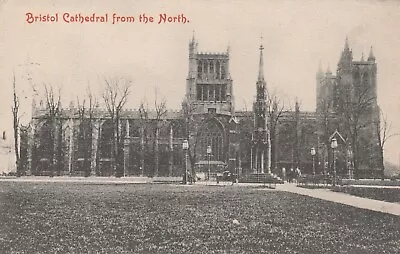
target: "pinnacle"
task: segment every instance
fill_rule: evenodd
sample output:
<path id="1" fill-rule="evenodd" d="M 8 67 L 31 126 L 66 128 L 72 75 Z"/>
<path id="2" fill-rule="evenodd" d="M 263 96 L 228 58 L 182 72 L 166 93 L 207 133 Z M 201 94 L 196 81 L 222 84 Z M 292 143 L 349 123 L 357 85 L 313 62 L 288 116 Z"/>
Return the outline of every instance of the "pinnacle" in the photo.
<path id="1" fill-rule="evenodd" d="M 373 49 L 371 45 L 370 53 L 368 59 L 368 61 L 374 61 L 375 59 L 375 57 L 373 53 Z"/>

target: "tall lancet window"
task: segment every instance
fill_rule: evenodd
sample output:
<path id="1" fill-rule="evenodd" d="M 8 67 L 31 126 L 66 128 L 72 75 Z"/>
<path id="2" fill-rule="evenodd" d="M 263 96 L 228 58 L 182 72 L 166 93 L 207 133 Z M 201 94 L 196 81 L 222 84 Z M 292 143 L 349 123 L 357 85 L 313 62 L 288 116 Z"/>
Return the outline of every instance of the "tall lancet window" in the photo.
<path id="1" fill-rule="evenodd" d="M 210 64 L 210 75 L 213 79 L 214 77 L 214 61 L 211 61 Z"/>
<path id="2" fill-rule="evenodd" d="M 369 85 L 369 76 L 368 72 L 365 72 L 363 75 L 363 85 L 364 89 L 368 89 Z"/>
<path id="3" fill-rule="evenodd" d="M 210 95 L 209 99 L 210 101 L 214 101 L 215 99 L 215 85 L 211 84 L 210 87 Z"/>
<path id="4" fill-rule="evenodd" d="M 215 101 L 221 101 L 221 85 L 216 85 L 215 88 L 216 86 L 215 91 Z"/>
<path id="5" fill-rule="evenodd" d="M 226 101 L 226 84 L 223 84 L 221 88 L 221 99 L 222 101 Z"/>
<path id="6" fill-rule="evenodd" d="M 220 70 L 221 66 L 220 65 L 220 61 L 216 61 L 216 79 L 220 79 L 221 78 L 220 75 Z"/>
<path id="7" fill-rule="evenodd" d="M 196 96 L 197 100 L 202 100 L 202 85 L 199 85 L 199 83 L 196 87 L 196 92 L 197 98 Z"/>
<path id="8" fill-rule="evenodd" d="M 202 76 L 203 66 L 202 65 L 202 61 L 198 61 L 198 65 L 197 74 L 198 78 L 201 78 Z"/>
<path id="9" fill-rule="evenodd" d="M 208 101 L 208 87 L 207 85 L 203 85 L 203 91 L 202 89 L 203 94 L 202 97 L 203 101 Z"/>
<path id="10" fill-rule="evenodd" d="M 224 61 L 221 65 L 221 79 L 225 79 L 226 75 L 225 65 Z"/>

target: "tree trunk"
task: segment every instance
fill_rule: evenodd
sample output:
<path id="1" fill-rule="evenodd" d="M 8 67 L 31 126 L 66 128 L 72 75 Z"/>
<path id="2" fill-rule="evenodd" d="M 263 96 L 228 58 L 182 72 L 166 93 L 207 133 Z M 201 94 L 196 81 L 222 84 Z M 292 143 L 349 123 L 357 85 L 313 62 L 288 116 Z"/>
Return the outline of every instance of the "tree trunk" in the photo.
<path id="1" fill-rule="evenodd" d="M 16 160 L 16 166 L 17 176 L 19 176 L 22 174 L 21 169 L 20 160 L 18 140 L 19 141 L 18 129 L 19 131 L 18 117 L 17 113 L 14 113 L 14 145 Z"/>
<path id="2" fill-rule="evenodd" d="M 57 154 L 57 172 L 58 176 L 60 176 L 62 171 L 64 170 L 63 165 L 63 145 L 62 141 L 63 141 L 62 125 L 62 121 L 60 118 L 59 123 L 58 137 Z"/>
<path id="3" fill-rule="evenodd" d="M 353 165 L 354 175 L 355 179 L 359 179 L 358 158 L 358 148 L 357 139 L 353 137 L 352 139 L 353 147 L 352 145 L 353 153 Z"/>
<path id="4" fill-rule="evenodd" d="M 157 126 L 155 133 L 154 148 L 155 163 L 154 166 L 154 176 L 158 176 L 159 172 L 159 130 Z"/>
<path id="5" fill-rule="evenodd" d="M 381 172 L 381 179 L 384 180 L 385 176 L 384 171 L 385 173 L 384 157 L 383 147 L 381 145 L 380 148 L 380 156 Z"/>
<path id="6" fill-rule="evenodd" d="M 55 143 L 56 129 L 56 125 L 54 117 L 52 117 L 51 120 L 50 141 L 50 147 L 51 145 L 50 152 L 50 175 L 51 177 L 54 176 L 55 167 L 56 161 L 56 147 Z"/>
<path id="7" fill-rule="evenodd" d="M 145 135 L 143 126 L 142 125 L 140 136 L 141 134 L 141 141 L 140 164 L 140 172 L 141 176 L 144 176 L 145 164 L 145 148 L 144 135 Z"/>
<path id="8" fill-rule="evenodd" d="M 19 118 L 18 114 L 19 110 L 19 104 L 16 92 L 16 86 L 15 75 L 14 73 L 13 80 L 13 100 L 14 104 L 12 109 L 13 117 L 14 140 L 14 145 L 16 160 L 16 166 L 17 176 L 20 176 L 22 172 L 21 171 L 20 159 L 19 150 L 19 138 L 20 140 L 19 133 Z"/>

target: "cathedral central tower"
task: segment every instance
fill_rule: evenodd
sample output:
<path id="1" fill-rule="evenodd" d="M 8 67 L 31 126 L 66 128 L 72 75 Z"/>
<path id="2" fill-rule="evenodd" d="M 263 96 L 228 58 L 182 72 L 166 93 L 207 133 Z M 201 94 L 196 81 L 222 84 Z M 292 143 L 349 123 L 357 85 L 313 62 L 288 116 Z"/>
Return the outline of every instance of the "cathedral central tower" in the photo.
<path id="1" fill-rule="evenodd" d="M 198 44 L 193 36 L 192 40 L 189 43 L 189 69 L 186 88 L 186 99 L 190 104 L 195 106 L 195 113 L 201 114 L 206 113 L 214 113 L 224 115 L 232 115 L 233 111 L 233 98 L 232 81 L 229 70 L 229 46 L 226 52 L 220 53 L 206 53 L 198 52 Z"/>

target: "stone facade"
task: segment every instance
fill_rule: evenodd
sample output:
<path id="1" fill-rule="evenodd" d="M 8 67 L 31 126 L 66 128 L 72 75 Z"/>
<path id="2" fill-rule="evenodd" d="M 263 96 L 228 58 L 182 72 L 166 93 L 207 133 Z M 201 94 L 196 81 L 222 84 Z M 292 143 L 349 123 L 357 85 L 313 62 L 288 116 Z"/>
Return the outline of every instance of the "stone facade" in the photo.
<path id="1" fill-rule="evenodd" d="M 174 176 L 182 175 L 185 167 L 197 174 L 212 174 L 226 170 L 243 175 L 254 173 L 280 173 L 282 168 L 300 168 L 303 172 L 312 173 L 313 163 L 317 173 L 332 171 L 332 159 L 329 143 L 334 136 L 342 138 L 337 159 L 338 174 L 347 175 L 350 168 L 351 160 L 342 156 L 351 146 L 349 135 L 340 120 L 344 115 L 344 108 L 340 106 L 344 84 L 355 84 L 360 80 L 366 80 L 366 74 L 376 96 L 376 64 L 372 52 L 367 61 L 355 62 L 349 59 L 347 42 L 338 67 L 337 75 L 333 76 L 329 71 L 324 74 L 320 70 L 317 74 L 317 112 L 302 112 L 297 101 L 294 111 L 277 112 L 272 105 L 268 105 L 267 85 L 263 67 L 263 46 L 260 47 L 259 74 L 254 90 L 256 97 L 252 111 L 234 111 L 233 81 L 229 68 L 229 48 L 223 53 L 203 53 L 198 51 L 198 45 L 194 38 L 189 43 L 189 69 L 186 81 L 186 94 L 180 111 L 169 111 L 160 118 L 153 112 L 149 112 L 144 116 L 140 110 L 122 110 L 119 119 L 119 135 L 118 148 L 122 155 L 116 158 L 123 167 L 123 175 Z M 108 176 L 117 174 L 112 166 L 112 149 L 115 135 L 113 125 L 106 110 L 95 108 L 90 118 L 81 116 L 75 107 L 64 108 L 52 122 L 48 119 L 45 108 L 40 105 L 34 108 L 32 122 L 26 136 L 26 173 L 38 175 L 45 174 L 91 175 Z M 182 147 L 184 140 L 188 141 L 189 148 L 184 151 Z M 310 152 L 313 146 L 316 150 L 314 161 Z M 362 155 L 373 159 L 373 153 L 367 149 L 371 153 Z M 362 119 L 373 117 L 371 112 Z"/>

